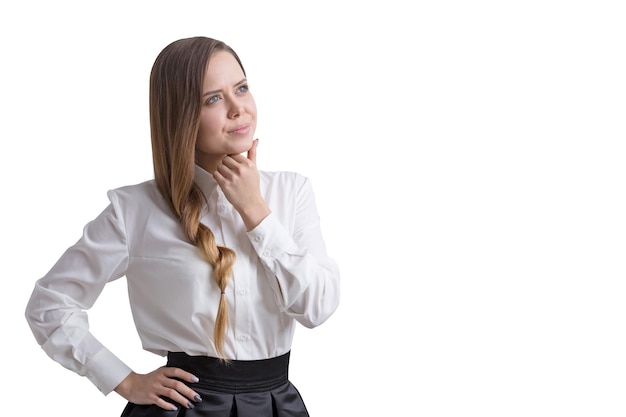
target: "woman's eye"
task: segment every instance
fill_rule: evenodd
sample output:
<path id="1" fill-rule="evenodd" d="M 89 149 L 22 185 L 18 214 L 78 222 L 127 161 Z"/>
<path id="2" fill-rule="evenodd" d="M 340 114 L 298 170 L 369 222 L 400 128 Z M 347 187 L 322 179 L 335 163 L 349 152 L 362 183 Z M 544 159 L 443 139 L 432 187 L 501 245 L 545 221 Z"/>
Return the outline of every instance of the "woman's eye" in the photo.
<path id="1" fill-rule="evenodd" d="M 248 85 L 241 85 L 237 90 L 238 93 L 244 93 L 248 92 L 249 88 Z"/>
<path id="2" fill-rule="evenodd" d="M 211 104 L 216 102 L 219 101 L 219 96 L 217 95 L 215 95 L 210 97 L 206 100 L 206 104 Z"/>

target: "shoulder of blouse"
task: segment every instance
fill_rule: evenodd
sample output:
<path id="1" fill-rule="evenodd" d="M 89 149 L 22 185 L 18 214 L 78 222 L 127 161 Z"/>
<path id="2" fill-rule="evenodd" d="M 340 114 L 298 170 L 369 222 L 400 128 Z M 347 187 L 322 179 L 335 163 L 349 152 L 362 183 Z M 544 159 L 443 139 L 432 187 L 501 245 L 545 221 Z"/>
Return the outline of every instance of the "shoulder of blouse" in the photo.
<path id="1" fill-rule="evenodd" d="M 123 218 L 125 222 L 131 219 L 138 221 L 143 218 L 148 218 L 160 212 L 167 216 L 172 216 L 171 209 L 169 205 L 158 189 L 154 180 L 150 180 L 138 184 L 125 186 L 109 190 L 107 195 L 118 217 Z"/>
<path id="2" fill-rule="evenodd" d="M 146 205 L 167 206 L 167 204 L 164 198 L 158 189 L 154 180 L 150 180 L 140 183 L 121 187 L 109 190 L 107 194 L 112 203 L 119 208 L 123 207 L 125 208 L 146 207 Z"/>

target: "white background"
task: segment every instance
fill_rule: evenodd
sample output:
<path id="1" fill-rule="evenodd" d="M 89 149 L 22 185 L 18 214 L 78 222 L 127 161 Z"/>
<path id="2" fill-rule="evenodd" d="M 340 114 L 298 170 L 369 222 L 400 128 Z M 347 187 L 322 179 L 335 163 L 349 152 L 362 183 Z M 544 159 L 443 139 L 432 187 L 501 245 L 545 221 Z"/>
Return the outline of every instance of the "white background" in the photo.
<path id="1" fill-rule="evenodd" d="M 312 416 L 620 416 L 626 415 L 626 306 L 625 299 L 626 201 L 626 14 L 621 1 L 321 1 L 310 2 L 226 1 L 75 2 L 38 0 L 29 2 L 3 2 L 0 8 L 0 82 L 2 222 L 2 415 L 117 416 L 126 402 L 114 393 L 105 398 L 91 383 L 54 363 L 37 345 L 22 314 L 35 280 L 45 274 L 65 249 L 79 238 L 83 226 L 104 208 L 108 189 L 149 179 L 152 175 L 148 119 L 148 75 L 158 51 L 176 38 L 201 35 L 222 39 L 234 47 L 244 62 L 259 111 L 259 167 L 299 171 L 313 180 L 328 248 L 342 270 L 342 303 L 333 318 L 315 330 L 299 328 L 293 348 L 291 378 L 303 395 Z M 160 358 L 142 351 L 128 310 L 124 279 L 109 285 L 90 314 L 93 333 L 138 372 L 146 372 L 161 364 Z"/>

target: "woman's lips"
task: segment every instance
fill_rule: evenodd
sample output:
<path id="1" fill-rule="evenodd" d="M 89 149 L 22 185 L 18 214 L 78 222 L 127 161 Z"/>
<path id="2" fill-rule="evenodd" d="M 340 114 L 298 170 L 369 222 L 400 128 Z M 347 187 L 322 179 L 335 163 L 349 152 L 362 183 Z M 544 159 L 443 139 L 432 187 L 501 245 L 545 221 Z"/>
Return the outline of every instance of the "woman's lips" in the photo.
<path id="1" fill-rule="evenodd" d="M 245 124 L 239 126 L 234 129 L 231 130 L 227 133 L 237 135 L 246 134 L 249 132 L 250 128 L 250 124 Z"/>

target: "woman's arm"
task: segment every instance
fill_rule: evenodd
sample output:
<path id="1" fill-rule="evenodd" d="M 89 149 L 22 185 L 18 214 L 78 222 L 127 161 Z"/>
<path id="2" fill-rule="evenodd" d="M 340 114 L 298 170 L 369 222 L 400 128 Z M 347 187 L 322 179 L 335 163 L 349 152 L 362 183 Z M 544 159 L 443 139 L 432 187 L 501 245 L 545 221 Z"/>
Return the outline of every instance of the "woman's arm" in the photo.
<path id="1" fill-rule="evenodd" d="M 66 251 L 48 273 L 36 283 L 25 312 L 28 323 L 37 341 L 50 357 L 68 369 L 88 378 L 106 395 L 110 392 L 132 371 L 128 367 L 96 339 L 89 329 L 87 310 L 91 308 L 107 283 L 124 275 L 128 261 L 128 254 L 124 227 L 112 203 L 95 219 L 85 226 L 81 239 Z"/>
<path id="2" fill-rule="evenodd" d="M 322 233 L 319 216 L 311 183 L 307 178 L 297 176 L 295 211 L 295 222 L 292 234 L 280 222 L 276 215 L 270 214 L 255 228 L 247 234 L 263 265 L 273 278 L 269 283 L 274 288 L 278 303 L 286 313 L 307 327 L 314 327 L 323 323 L 338 307 L 340 296 L 340 278 L 339 269 L 335 261 L 328 256 Z"/>

